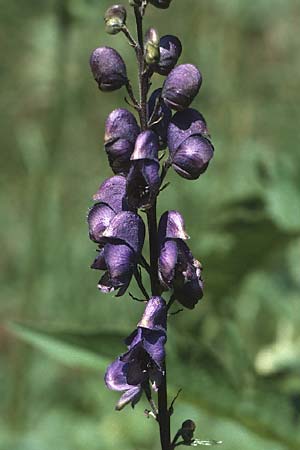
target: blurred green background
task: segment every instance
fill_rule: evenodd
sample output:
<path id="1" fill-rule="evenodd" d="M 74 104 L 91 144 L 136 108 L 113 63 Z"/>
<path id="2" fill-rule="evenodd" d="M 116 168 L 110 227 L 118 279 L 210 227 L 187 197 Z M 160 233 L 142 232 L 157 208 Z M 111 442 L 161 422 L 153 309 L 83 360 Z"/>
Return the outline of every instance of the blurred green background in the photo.
<path id="1" fill-rule="evenodd" d="M 145 22 L 158 28 L 160 34 L 177 34 L 182 41 L 184 49 L 181 61 L 197 64 L 204 76 L 203 87 L 193 105 L 206 116 L 216 150 L 214 159 L 205 175 L 195 182 L 185 182 L 174 173 L 170 173 L 171 186 L 160 195 L 160 213 L 169 208 L 179 209 L 184 215 L 193 253 L 203 263 L 206 284 L 205 297 L 193 312 L 185 311 L 170 319 L 168 349 L 170 398 L 182 387 L 172 420 L 174 433 L 185 418 L 197 421 L 197 438 L 224 440 L 222 450 L 295 450 L 300 448 L 300 313 L 299 298 L 300 276 L 300 127 L 300 48 L 299 41 L 300 3 L 296 0 L 174 0 L 169 10 L 163 11 L 149 6 Z M 157 425 L 144 417 L 145 400 L 141 401 L 133 412 L 129 407 L 119 414 L 113 410 L 119 394 L 107 391 L 102 380 L 105 366 L 125 349 L 121 338 L 130 333 L 141 313 L 143 307 L 126 296 L 118 299 L 97 292 L 98 273 L 89 269 L 96 248 L 88 239 L 85 217 L 93 193 L 110 172 L 102 146 L 104 120 L 111 110 L 124 104 L 124 91 L 107 94 L 100 93 L 89 71 L 88 60 L 91 50 L 100 45 L 112 45 L 122 53 L 134 83 L 136 76 L 134 55 L 122 36 L 104 35 L 102 15 L 111 2 L 107 0 L 1 1 L 0 25 L 1 59 L 0 75 L 2 90 L 0 105 L 2 153 L 1 213 L 0 392 L 0 450 L 113 450 L 153 450 L 159 448 Z M 154 88 L 162 83 L 161 76 L 154 76 Z"/>

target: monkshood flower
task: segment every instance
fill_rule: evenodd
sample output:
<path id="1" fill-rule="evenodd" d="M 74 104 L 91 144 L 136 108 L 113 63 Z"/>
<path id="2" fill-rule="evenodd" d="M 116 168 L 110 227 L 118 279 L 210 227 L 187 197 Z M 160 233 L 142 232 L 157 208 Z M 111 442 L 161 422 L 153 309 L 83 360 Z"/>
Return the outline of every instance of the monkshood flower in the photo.
<path id="1" fill-rule="evenodd" d="M 202 76 L 198 69 L 193 64 L 183 64 L 174 68 L 167 77 L 164 83 L 162 93 L 162 97 L 169 108 L 179 111 L 183 111 L 184 109 L 188 108 L 198 93 L 202 83 Z"/>
<path id="2" fill-rule="evenodd" d="M 155 390 L 159 387 L 164 373 L 163 363 L 165 356 L 165 345 L 167 337 L 166 332 L 166 321 L 167 313 L 165 301 L 160 297 L 151 297 L 147 303 L 143 316 L 136 329 L 125 341 L 128 347 L 128 351 L 116 359 L 108 368 L 105 375 L 105 383 L 109 389 L 124 392 L 117 404 L 115 409 L 120 410 L 130 402 L 133 408 L 139 400 L 143 392 L 148 386 L 150 381 Z"/>
<path id="3" fill-rule="evenodd" d="M 123 210 L 127 210 L 126 193 L 126 179 L 121 176 L 114 176 L 104 181 L 100 186 L 93 198 L 97 203 L 90 209 L 87 217 L 89 228 L 89 233 L 90 239 L 100 244 L 101 237 L 115 215 Z"/>
<path id="4" fill-rule="evenodd" d="M 170 35 L 164 35 L 160 40 L 159 45 L 160 55 L 159 62 L 152 68 L 155 72 L 161 74 L 159 75 L 167 76 L 175 66 L 182 52 L 182 46 L 180 40 L 176 36 Z"/>
<path id="5" fill-rule="evenodd" d="M 94 78 L 98 84 L 99 89 L 103 91 L 112 91 L 116 90 L 120 88 L 128 82 L 127 75 L 125 63 L 120 55 L 115 49 L 108 47 L 101 47 L 95 49 L 92 53 L 90 59 L 90 65 Z"/>
<path id="6" fill-rule="evenodd" d="M 172 0 L 150 0 L 150 3 L 158 8 L 165 9 L 167 9 L 169 6 Z"/>
<path id="7" fill-rule="evenodd" d="M 151 129 L 157 134 L 159 143 L 159 149 L 161 150 L 167 147 L 167 132 L 170 121 L 172 117 L 172 113 L 170 109 L 166 106 L 161 96 L 162 89 L 160 88 L 154 91 L 150 97 L 148 104 L 148 117 L 150 118 L 158 101 L 159 105 L 156 109 L 156 116 L 153 118 L 155 122 L 156 119 L 160 119 L 159 122 L 152 125 Z"/>
<path id="8" fill-rule="evenodd" d="M 159 270 L 159 278 L 162 286 L 165 290 L 172 289 L 174 297 L 185 307 L 192 310 L 203 295 L 203 281 L 201 277 L 202 268 L 200 262 L 195 259 L 184 240 L 188 238 L 184 228 L 184 222 L 182 217 L 178 211 L 167 211 L 161 217 L 158 230 L 160 251 L 158 264 Z"/>
<path id="9" fill-rule="evenodd" d="M 204 118 L 199 112 L 194 109 L 186 109 L 185 111 L 177 112 L 173 117 L 168 128 L 168 145 L 170 153 L 170 160 L 174 169 L 178 174 L 187 179 L 197 179 L 201 174 L 205 172 L 214 153 L 214 147 L 208 138 L 209 136 L 206 122 Z"/>
<path id="10" fill-rule="evenodd" d="M 136 141 L 134 150 L 131 156 L 131 166 L 127 178 L 127 198 L 129 206 L 133 208 L 141 208 L 148 209 L 152 205 L 156 198 L 159 191 L 160 181 L 159 171 L 160 167 L 158 159 L 158 139 L 156 134 L 152 130 L 148 130 L 139 134 L 139 135 Z"/>
<path id="11" fill-rule="evenodd" d="M 106 152 L 108 156 L 109 163 L 114 173 L 119 174 L 127 174 L 130 167 L 130 158 L 134 148 L 135 142 L 140 131 L 140 129 L 133 114 L 126 109 L 119 108 L 111 112 L 106 120 L 104 142 Z"/>
<path id="12" fill-rule="evenodd" d="M 122 296 L 126 290 L 136 269 L 143 245 L 145 234 L 145 226 L 140 216 L 131 211 L 122 211 L 115 215 L 112 219 L 99 240 L 100 244 L 98 255 L 91 267 L 95 269 L 106 271 L 98 283 L 98 287 L 101 292 L 106 293 L 117 291 L 116 297 Z"/>

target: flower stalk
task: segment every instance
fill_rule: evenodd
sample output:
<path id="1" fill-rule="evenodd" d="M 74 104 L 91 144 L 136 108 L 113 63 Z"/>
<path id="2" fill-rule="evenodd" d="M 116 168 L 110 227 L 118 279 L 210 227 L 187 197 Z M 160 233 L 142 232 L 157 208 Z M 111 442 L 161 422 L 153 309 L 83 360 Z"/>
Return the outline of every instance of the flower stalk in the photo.
<path id="1" fill-rule="evenodd" d="M 177 36 L 166 35 L 161 38 L 155 28 L 149 28 L 144 39 L 143 18 L 148 4 L 164 10 L 169 8 L 171 0 L 129 0 L 135 15 L 137 39 L 132 34 L 126 24 L 127 11 L 122 5 L 114 5 L 107 10 L 105 16 L 106 31 L 113 35 L 123 32 L 137 55 L 139 98 L 136 97 L 129 79 L 125 63 L 117 51 L 109 47 L 102 47 L 94 50 L 90 59 L 91 70 L 100 90 L 111 91 L 125 87 L 133 106 L 139 117 L 139 125 L 132 113 L 124 109 L 116 109 L 108 116 L 105 126 L 104 143 L 110 166 L 115 175 L 102 183 L 93 198 L 96 203 L 88 212 L 89 236 L 98 246 L 98 254 L 91 267 L 104 272 L 97 286 L 102 293 L 116 292 L 116 296 L 124 296 L 134 276 L 144 299 L 138 299 L 129 293 L 130 298 L 145 303 L 145 311 L 135 330 L 124 340 L 128 350 L 118 357 L 108 368 L 105 375 L 105 383 L 109 389 L 123 392 L 116 406 L 119 411 L 129 404 L 134 407 L 144 393 L 150 405 L 151 410 L 145 410 L 146 416 L 155 418 L 159 425 L 161 450 L 171 450 L 180 445 L 194 445 L 193 434 L 195 427 L 189 418 L 171 440 L 170 418 L 174 410 L 174 398 L 169 407 L 167 391 L 167 374 L 165 344 L 167 339 L 167 317 L 173 314 L 169 311 L 174 302 L 178 301 L 184 308 L 193 309 L 203 295 L 202 266 L 193 256 L 185 241 L 188 237 L 181 214 L 176 210 L 167 211 L 157 221 L 157 200 L 160 193 L 168 184 L 162 185 L 171 166 L 184 179 L 196 179 L 205 172 L 214 151 L 203 115 L 189 107 L 202 85 L 202 75 L 196 67 L 190 64 L 176 65 L 183 49 Z M 162 87 L 153 92 L 148 101 L 151 78 L 155 73 L 167 77 Z M 149 241 L 149 264 L 142 254 L 145 236 L 145 226 L 139 210 L 146 215 Z M 141 266 L 150 277 L 151 293 L 150 297 L 142 281 Z M 168 302 L 161 296 L 171 290 Z M 158 153 L 167 147 L 168 155 Z M 157 394 L 157 407 L 152 394 Z M 173 116 L 172 110 L 178 111 Z"/>

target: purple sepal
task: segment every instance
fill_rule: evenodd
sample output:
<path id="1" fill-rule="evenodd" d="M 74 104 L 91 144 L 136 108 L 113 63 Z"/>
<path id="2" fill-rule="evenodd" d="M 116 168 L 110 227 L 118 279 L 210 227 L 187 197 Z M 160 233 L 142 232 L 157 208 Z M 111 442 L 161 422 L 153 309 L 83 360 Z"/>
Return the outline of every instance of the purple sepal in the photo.
<path id="1" fill-rule="evenodd" d="M 178 250 L 176 241 L 171 239 L 172 240 L 166 240 L 161 247 L 160 252 L 158 263 L 159 278 L 162 285 L 165 290 L 172 288 L 172 283 L 175 277 L 175 270 L 178 258 Z"/>
<path id="2" fill-rule="evenodd" d="M 107 271 L 102 277 L 98 284 L 99 290 L 104 293 L 109 293 L 117 290 L 117 297 L 124 295 L 130 283 L 136 263 L 136 256 L 133 250 L 127 244 L 113 244 L 107 243 L 104 247 L 104 258 L 107 270 Z"/>
<path id="3" fill-rule="evenodd" d="M 205 137 L 209 137 L 209 133 L 207 127 L 205 119 L 201 113 L 194 109 L 189 108 L 181 112 L 177 112 L 172 118 L 169 125 L 167 135 L 168 133 L 168 147 L 172 156 L 178 148 L 188 137 L 196 135 L 201 135 Z"/>
<path id="4" fill-rule="evenodd" d="M 104 248 L 100 248 L 96 258 L 95 259 L 91 266 L 92 269 L 101 270 L 107 270 L 107 268 L 104 255 Z"/>
<path id="5" fill-rule="evenodd" d="M 138 255 L 141 251 L 143 246 L 145 235 L 145 226 L 143 221 L 141 217 L 133 212 L 128 211 L 124 211 L 117 214 L 111 221 L 109 225 L 106 229 L 103 234 L 102 242 L 104 243 L 108 242 L 113 243 L 125 243 Z"/>
<path id="6" fill-rule="evenodd" d="M 115 212 L 107 205 L 103 203 L 98 203 L 93 206 L 89 211 L 87 219 L 89 227 L 89 233 L 90 239 L 95 242 L 99 242 L 105 230 L 108 226 L 112 219 L 115 215 Z"/>
<path id="7" fill-rule="evenodd" d="M 196 179 L 205 172 L 214 154 L 214 148 L 209 140 L 201 136 L 197 135 L 198 136 L 192 136 L 186 139 L 177 150 L 172 157 L 172 166 L 178 174 L 187 179 L 194 180 Z"/>
<path id="8" fill-rule="evenodd" d="M 151 117 L 157 102 L 159 102 L 159 106 L 157 109 L 157 113 L 155 117 L 153 117 L 153 121 L 157 121 L 160 117 L 161 119 L 158 123 L 154 124 L 151 128 L 158 136 L 159 149 L 162 150 L 167 147 L 167 132 L 170 121 L 172 117 L 172 113 L 170 109 L 166 106 L 161 96 L 162 89 L 160 88 L 154 91 L 150 97 L 148 104 L 148 120 Z"/>
<path id="9" fill-rule="evenodd" d="M 127 174 L 130 166 L 130 158 L 134 149 L 135 142 L 140 130 L 134 115 L 126 109 L 116 109 L 110 113 L 106 121 L 105 130 L 104 142 L 106 153 L 107 153 L 110 165 L 114 173 L 118 173 Z"/>
<path id="10" fill-rule="evenodd" d="M 138 327 L 131 335 L 126 338 L 125 342 L 129 349 L 135 349 L 142 348 L 148 355 L 142 355 L 145 359 L 150 356 L 153 363 L 152 366 L 153 371 L 148 373 L 146 376 L 150 377 L 150 379 L 157 379 L 154 372 L 158 369 L 162 370 L 165 356 L 165 345 L 167 338 L 166 331 L 154 331 L 144 328 Z M 150 364 L 148 368 L 151 368 Z M 130 354 L 130 351 L 127 353 Z"/>
<path id="11" fill-rule="evenodd" d="M 154 331 L 162 331 L 166 333 L 166 329 L 167 323 L 166 324 L 167 317 L 166 301 L 162 297 L 156 296 L 150 298 L 147 303 L 144 313 L 140 321 L 137 326 Z"/>
<path id="12" fill-rule="evenodd" d="M 146 159 L 151 160 L 158 161 L 158 138 L 156 134 L 151 130 L 147 130 L 139 134 L 136 140 L 134 150 L 131 156 L 131 161 L 142 160 Z"/>
<path id="13" fill-rule="evenodd" d="M 90 59 L 90 65 L 94 78 L 98 84 L 99 89 L 103 91 L 112 91 L 120 88 L 127 83 L 127 76 L 125 63 L 119 53 L 115 49 L 108 47 L 101 47 L 95 49 L 92 53 Z"/>
<path id="14" fill-rule="evenodd" d="M 158 194 L 160 186 L 160 177 L 159 172 L 160 166 L 158 161 L 145 159 L 147 160 L 141 160 L 133 161 L 127 178 L 127 200 L 130 207 L 134 209 L 140 208 L 147 209 L 151 207 Z"/>
<path id="15" fill-rule="evenodd" d="M 166 238 L 178 238 L 184 240 L 189 239 L 189 235 L 186 233 L 184 220 L 182 216 L 178 211 L 174 210 L 170 210 L 165 212 L 161 217 L 159 223 L 158 232 L 160 241 Z"/>
<path id="16" fill-rule="evenodd" d="M 93 200 L 99 202 L 103 203 L 109 206 L 116 214 L 124 210 L 128 209 L 125 198 L 126 196 L 126 178 L 122 176 L 116 175 L 105 180 L 100 186 L 97 192 L 93 196 Z"/>
<path id="17" fill-rule="evenodd" d="M 174 281 L 174 294 L 177 300 L 186 308 L 193 309 L 197 303 L 203 296 L 203 281 L 201 276 L 202 268 L 200 262 L 195 259 L 186 244 L 182 241 L 178 241 L 178 269 Z"/>
<path id="18" fill-rule="evenodd" d="M 202 76 L 198 69 L 193 64 L 183 64 L 174 68 L 170 73 L 164 83 L 162 93 L 162 97 L 169 108 L 174 109 L 178 111 L 182 111 L 189 107 L 195 97 L 198 93 L 202 83 Z"/>
<path id="19" fill-rule="evenodd" d="M 182 46 L 180 40 L 176 36 L 170 35 L 164 35 L 160 40 L 159 46 L 160 48 L 160 58 L 158 63 L 154 67 L 154 71 L 160 74 L 160 75 L 167 76 L 170 72 L 175 66 L 182 52 Z"/>
<path id="20" fill-rule="evenodd" d="M 112 390 L 121 391 L 126 391 L 119 400 L 116 406 L 116 410 L 120 410 L 124 408 L 127 404 L 131 403 L 132 407 L 138 402 L 142 394 L 142 390 L 141 386 L 132 386 L 127 383 L 126 374 L 126 363 L 122 361 L 118 358 L 109 366 L 105 374 L 105 378 L 104 379 L 107 387 Z"/>

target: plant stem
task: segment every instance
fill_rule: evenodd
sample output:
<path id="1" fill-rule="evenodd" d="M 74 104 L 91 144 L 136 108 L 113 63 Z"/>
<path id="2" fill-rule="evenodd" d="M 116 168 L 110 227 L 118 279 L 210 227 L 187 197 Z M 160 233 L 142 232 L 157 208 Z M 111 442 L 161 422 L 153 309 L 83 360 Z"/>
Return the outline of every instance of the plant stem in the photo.
<path id="1" fill-rule="evenodd" d="M 136 51 L 139 69 L 139 83 L 140 105 L 139 115 L 140 117 L 141 130 L 145 131 L 148 126 L 147 97 L 149 86 L 149 72 L 144 59 L 143 27 L 141 10 L 136 6 L 134 9 L 136 21 L 138 41 L 138 47 Z M 152 296 L 156 296 L 161 294 L 161 290 L 158 275 L 158 234 L 157 223 L 156 200 L 147 213 L 150 254 L 150 268 L 151 290 Z M 170 450 L 170 416 L 168 408 L 166 365 L 164 361 L 164 375 L 158 390 L 158 419 L 160 432 L 161 450 Z"/>

